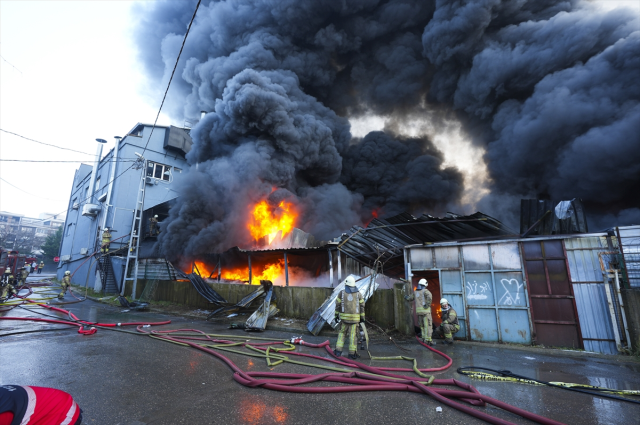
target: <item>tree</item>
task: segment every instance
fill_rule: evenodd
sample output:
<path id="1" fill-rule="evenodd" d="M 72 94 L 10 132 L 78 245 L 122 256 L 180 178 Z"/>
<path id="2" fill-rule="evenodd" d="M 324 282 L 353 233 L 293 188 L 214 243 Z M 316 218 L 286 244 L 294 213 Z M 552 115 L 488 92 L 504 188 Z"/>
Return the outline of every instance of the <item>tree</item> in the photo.
<path id="1" fill-rule="evenodd" d="M 43 251 L 43 255 L 46 260 L 52 261 L 54 257 L 58 256 L 60 245 L 62 240 L 62 236 L 63 226 L 60 226 L 55 233 L 54 233 L 46 237 L 44 244 L 40 247 Z"/>

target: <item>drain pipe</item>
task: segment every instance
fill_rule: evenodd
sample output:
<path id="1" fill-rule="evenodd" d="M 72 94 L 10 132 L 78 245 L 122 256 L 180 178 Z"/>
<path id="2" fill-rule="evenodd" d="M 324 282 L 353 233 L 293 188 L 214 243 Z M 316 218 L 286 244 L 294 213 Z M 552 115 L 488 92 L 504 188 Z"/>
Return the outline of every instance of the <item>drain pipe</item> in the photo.
<path id="1" fill-rule="evenodd" d="M 115 144 L 114 153 L 112 159 L 112 163 L 111 170 L 109 176 L 110 179 L 107 192 L 107 197 L 105 201 L 104 213 L 102 223 L 102 229 L 104 229 L 106 225 L 108 212 L 110 205 L 112 195 L 113 183 L 115 177 L 117 160 L 118 160 L 119 146 L 122 137 L 118 136 L 115 136 L 116 143 Z M 111 226 L 113 227 L 114 223 L 112 222 Z"/>

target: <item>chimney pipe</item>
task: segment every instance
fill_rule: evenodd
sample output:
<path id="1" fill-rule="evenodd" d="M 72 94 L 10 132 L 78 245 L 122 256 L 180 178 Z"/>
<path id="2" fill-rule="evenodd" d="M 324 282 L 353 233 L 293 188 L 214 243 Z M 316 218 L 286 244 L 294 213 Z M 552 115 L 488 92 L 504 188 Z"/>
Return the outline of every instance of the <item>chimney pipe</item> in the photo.
<path id="1" fill-rule="evenodd" d="M 94 204 L 94 196 L 96 179 L 98 168 L 100 161 L 103 148 L 103 144 L 107 142 L 102 139 L 95 139 L 98 143 L 94 163 L 90 180 L 89 189 L 89 198 L 87 203 Z"/>

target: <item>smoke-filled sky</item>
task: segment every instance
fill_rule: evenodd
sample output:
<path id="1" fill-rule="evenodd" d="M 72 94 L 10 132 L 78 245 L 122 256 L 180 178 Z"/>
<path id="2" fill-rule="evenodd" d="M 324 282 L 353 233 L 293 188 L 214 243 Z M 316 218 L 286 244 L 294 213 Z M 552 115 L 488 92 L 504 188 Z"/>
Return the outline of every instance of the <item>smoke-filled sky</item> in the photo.
<path id="1" fill-rule="evenodd" d="M 477 0 L 455 1 L 398 0 L 246 1 L 203 1 L 188 38 L 169 97 L 168 112 L 176 119 L 198 119 L 201 110 L 208 113 L 192 130 L 195 144 L 187 159 L 194 164 L 181 190 L 181 197 L 164 224 L 161 245 L 167 255 L 204 253 L 241 243 L 250 205 L 265 198 L 274 206 L 285 198 L 301 212 L 300 227 L 323 240 L 336 236 L 352 225 L 366 223 L 374 212 L 383 216 L 405 211 L 441 215 L 448 211 L 468 213 L 477 209 L 510 223 L 517 223 L 520 198 L 584 199 L 593 230 L 600 226 L 640 223 L 640 23 L 638 13 L 625 8 L 604 9 L 580 0 Z M 139 7 L 140 21 L 135 40 L 148 76 L 158 87 L 165 87 L 196 1 L 147 3 Z"/>

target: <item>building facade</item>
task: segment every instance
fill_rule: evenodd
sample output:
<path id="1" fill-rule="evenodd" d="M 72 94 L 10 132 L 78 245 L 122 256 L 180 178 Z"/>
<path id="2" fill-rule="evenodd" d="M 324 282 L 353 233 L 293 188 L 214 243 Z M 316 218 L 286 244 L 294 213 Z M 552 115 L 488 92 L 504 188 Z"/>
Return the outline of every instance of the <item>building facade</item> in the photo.
<path id="1" fill-rule="evenodd" d="M 144 196 L 142 205 L 143 223 L 148 230 L 148 218 L 158 214 L 160 222 L 167 216 L 170 202 L 178 196 L 175 188 L 188 166 L 185 156 L 191 148 L 190 130 L 171 126 L 167 127 L 157 126 L 152 130 L 153 126 L 139 123 L 123 138 L 116 138 L 116 146 L 99 160 L 95 167 L 83 164 L 76 171 L 70 192 L 67 217 L 65 221 L 57 275 L 60 280 L 67 269 L 73 273 L 72 282 L 78 285 L 94 287 L 98 262 L 95 258 L 88 259 L 100 248 L 102 233 L 105 228 L 110 228 L 112 233 L 111 256 L 109 265 L 117 288 L 110 288 L 112 292 L 121 289 L 129 242 L 131 237 L 134 213 L 138 205 L 138 199 L 142 180 L 144 180 Z"/>
<path id="2" fill-rule="evenodd" d="M 616 233 L 627 234 L 629 229 L 620 227 L 611 232 L 484 241 L 435 243 L 431 245 L 414 245 L 405 247 L 405 277 L 416 285 L 419 278 L 427 278 L 434 300 L 444 297 L 457 312 L 461 327 L 456 337 L 476 341 L 543 345 L 614 354 L 630 344 L 624 307 L 620 293 L 621 288 L 635 285 L 621 265 L 619 243 Z M 434 310 L 439 313 L 439 306 L 436 300 Z M 434 316 L 434 322 L 439 323 L 440 319 Z"/>

